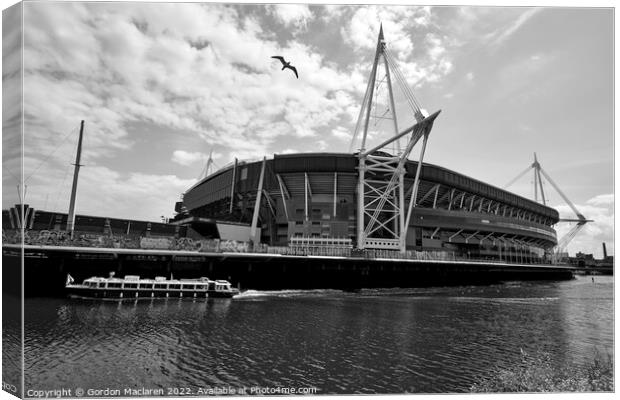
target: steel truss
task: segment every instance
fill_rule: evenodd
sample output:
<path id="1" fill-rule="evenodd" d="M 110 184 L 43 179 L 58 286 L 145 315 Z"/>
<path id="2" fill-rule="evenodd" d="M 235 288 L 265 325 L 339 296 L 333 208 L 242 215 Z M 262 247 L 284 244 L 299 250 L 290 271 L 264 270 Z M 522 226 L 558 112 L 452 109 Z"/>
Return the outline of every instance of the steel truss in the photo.
<path id="1" fill-rule="evenodd" d="M 386 47 L 381 27 L 379 34 L 376 53 L 366 93 L 363 101 L 351 146 L 353 147 L 360 127 L 363 134 L 359 155 L 358 174 L 358 192 L 357 245 L 359 249 L 386 249 L 406 251 L 406 237 L 412 210 L 415 205 L 423 158 L 428 137 L 439 111 L 426 117 L 397 66 L 395 60 Z M 393 121 L 394 136 L 369 150 L 365 149 L 369 123 L 373 106 L 373 99 L 379 62 L 382 58 L 385 69 L 385 78 L 378 83 L 387 85 L 389 100 L 389 108 L 379 118 L 389 119 Z M 393 74 L 413 113 L 416 123 L 410 127 L 399 133 L 392 84 Z M 408 208 L 405 208 L 404 178 L 406 174 L 406 163 L 409 155 L 420 139 L 424 139 Z M 392 155 L 387 152 L 387 146 L 396 143 L 400 154 Z M 402 151 L 399 142 L 401 138 L 407 139 L 407 144 Z"/>

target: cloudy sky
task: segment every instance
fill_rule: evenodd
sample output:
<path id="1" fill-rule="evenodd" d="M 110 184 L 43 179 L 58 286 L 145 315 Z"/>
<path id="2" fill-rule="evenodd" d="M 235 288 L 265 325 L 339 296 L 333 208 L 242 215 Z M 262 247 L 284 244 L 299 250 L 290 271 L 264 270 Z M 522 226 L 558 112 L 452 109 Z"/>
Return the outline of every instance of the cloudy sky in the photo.
<path id="1" fill-rule="evenodd" d="M 602 240 L 613 250 L 613 12 L 609 9 L 563 8 L 268 5 L 169 4 L 163 3 L 24 3 L 24 110 L 26 202 L 39 209 L 67 211 L 79 121 L 85 119 L 84 149 L 77 205 L 78 213 L 154 220 L 173 215 L 174 202 L 200 175 L 212 150 L 216 168 L 224 166 L 235 158 L 256 159 L 276 153 L 323 151 L 348 152 L 371 64 L 381 21 L 389 48 L 423 108 L 431 112 L 441 109 L 428 144 L 425 160 L 501 187 L 532 163 L 534 151 L 546 171 L 586 217 L 595 219 L 569 247 L 571 253 L 580 250 L 600 256 Z M 11 138 L 3 134 L 3 206 L 16 203 L 15 177 L 19 174 L 19 158 L 10 156 Z M 17 46 L 8 33 L 19 21 L 3 15 L 3 78 L 11 77 L 20 67 L 9 51 Z M 516 193 L 533 198 L 533 174 L 529 174 L 509 188 Z M 574 217 L 559 195 L 547 184 L 547 198 L 565 217 Z M 282 55 L 298 68 L 299 80 L 289 71 L 283 71 L 271 55 Z M 20 108 L 3 105 L 3 126 L 8 130 Z M 559 237 L 570 227 L 557 225 Z"/>

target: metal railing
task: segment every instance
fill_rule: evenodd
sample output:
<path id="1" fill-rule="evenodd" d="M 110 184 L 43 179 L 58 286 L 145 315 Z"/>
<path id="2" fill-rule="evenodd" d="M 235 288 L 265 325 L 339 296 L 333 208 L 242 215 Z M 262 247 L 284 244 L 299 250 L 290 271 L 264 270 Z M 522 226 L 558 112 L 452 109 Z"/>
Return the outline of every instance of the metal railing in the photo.
<path id="1" fill-rule="evenodd" d="M 26 245 L 133 249 L 143 249 L 181 251 L 190 251 L 200 253 L 220 253 L 227 252 L 272 254 L 296 256 L 319 256 L 367 259 L 421 260 L 428 261 L 451 261 L 480 262 L 492 264 L 553 264 L 551 260 L 535 256 L 527 256 L 512 254 L 509 259 L 501 259 L 490 257 L 477 257 L 455 252 L 439 251 L 418 251 L 410 250 L 403 253 L 393 250 L 371 249 L 358 250 L 345 245 L 339 246 L 271 246 L 264 244 L 257 244 L 252 247 L 248 242 L 214 239 L 203 239 L 197 240 L 185 237 L 177 238 L 169 236 L 146 236 L 84 234 L 76 233 L 72 239 L 66 231 L 25 231 L 22 243 Z M 2 244 L 22 244 L 21 232 L 17 230 L 2 230 Z"/>

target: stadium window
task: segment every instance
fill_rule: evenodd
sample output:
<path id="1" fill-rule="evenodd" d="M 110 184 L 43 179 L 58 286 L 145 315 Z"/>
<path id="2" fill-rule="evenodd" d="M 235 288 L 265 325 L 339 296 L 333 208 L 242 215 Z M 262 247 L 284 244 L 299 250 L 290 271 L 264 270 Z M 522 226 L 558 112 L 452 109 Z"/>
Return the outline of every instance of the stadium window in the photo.
<path id="1" fill-rule="evenodd" d="M 241 170 L 241 175 L 240 180 L 244 180 L 247 179 L 248 172 L 248 168 L 246 167 Z"/>

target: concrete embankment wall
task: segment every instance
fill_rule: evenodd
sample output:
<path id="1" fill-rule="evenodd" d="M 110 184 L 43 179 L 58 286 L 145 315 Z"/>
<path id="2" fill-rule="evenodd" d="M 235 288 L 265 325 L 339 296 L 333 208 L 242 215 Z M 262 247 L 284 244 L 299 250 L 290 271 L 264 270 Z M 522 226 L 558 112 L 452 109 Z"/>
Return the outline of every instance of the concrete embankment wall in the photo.
<path id="1" fill-rule="evenodd" d="M 572 269 L 557 266 L 493 264 L 461 262 L 349 258 L 289 256 L 258 254 L 167 252 L 159 251 L 36 247 L 26 249 L 24 261 L 25 296 L 63 295 L 66 278 L 68 273 L 78 282 L 92 276 L 107 276 L 113 271 L 118 278 L 127 275 L 139 275 L 146 278 L 158 276 L 181 278 L 208 277 L 212 279 L 226 279 L 243 289 L 273 290 L 286 289 L 315 289 L 328 288 L 349 290 L 364 288 L 417 287 L 485 284 L 513 280 L 551 280 L 572 279 Z M 19 251 L 13 252 L 5 246 L 3 250 L 3 273 L 19 271 L 20 263 Z M 5 290 L 13 290 L 5 286 Z"/>

